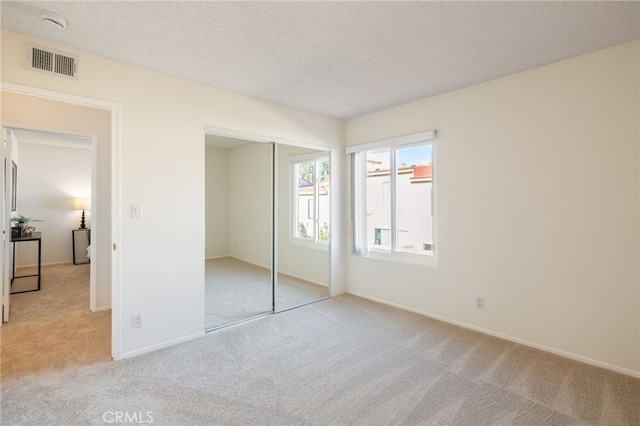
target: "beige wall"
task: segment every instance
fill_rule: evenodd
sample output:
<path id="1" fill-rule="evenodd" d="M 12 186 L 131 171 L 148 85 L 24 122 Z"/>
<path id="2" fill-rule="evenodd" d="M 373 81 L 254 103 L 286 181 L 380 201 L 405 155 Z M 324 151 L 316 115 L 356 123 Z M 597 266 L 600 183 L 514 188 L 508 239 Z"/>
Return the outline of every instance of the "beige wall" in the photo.
<path id="1" fill-rule="evenodd" d="M 206 236 L 205 259 L 229 256 L 230 233 L 229 222 L 230 218 L 229 205 L 229 149 L 206 147 L 205 152 L 205 172 L 206 178 L 205 191 L 206 214 L 205 223 Z M 198 226 L 190 225 L 188 232 L 197 232 Z"/>
<path id="2" fill-rule="evenodd" d="M 254 143 L 230 150 L 229 155 L 229 206 L 230 252 L 232 256 L 243 261 L 271 269 L 272 251 L 272 144 L 262 143 Z"/>
<path id="3" fill-rule="evenodd" d="M 348 291 L 405 307 L 638 375 L 640 371 L 639 206 L 639 44 L 633 42 L 348 121 L 347 144 L 352 145 L 436 128 L 438 201 L 438 267 L 410 266 L 348 255 Z M 474 297 L 485 296 L 485 310 L 474 309 Z"/>

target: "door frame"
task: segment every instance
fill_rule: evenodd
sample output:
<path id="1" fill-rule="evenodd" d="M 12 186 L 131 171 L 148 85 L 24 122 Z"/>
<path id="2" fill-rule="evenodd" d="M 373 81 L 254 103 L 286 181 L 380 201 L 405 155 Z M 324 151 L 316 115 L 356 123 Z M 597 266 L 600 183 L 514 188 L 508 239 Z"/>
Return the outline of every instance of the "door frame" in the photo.
<path id="1" fill-rule="evenodd" d="M 97 135 L 74 132 L 63 132 L 56 130 L 45 129 L 27 125 L 13 125 L 9 123 L 1 123 L 2 131 L 22 130 L 38 132 L 84 138 L 90 141 L 91 147 L 91 194 L 97 194 L 97 175 L 98 165 L 97 142 Z M 96 279 L 97 275 L 96 262 L 90 263 L 90 287 L 89 310 L 93 312 L 105 309 L 97 307 L 96 295 L 97 291 L 96 286 Z M 101 226 L 100 215 L 96 208 L 96 197 L 92 197 L 90 209 L 93 212 L 91 224 L 95 236 L 99 235 L 98 230 Z M 90 254 L 91 258 L 97 259 L 95 252 L 97 244 L 92 244 Z"/>
<path id="2" fill-rule="evenodd" d="M 119 104 L 114 102 L 43 89 L 17 84 L 2 82 L 1 91 L 46 99 L 88 107 L 106 110 L 111 113 L 111 198 L 111 237 L 113 248 L 111 262 L 111 306 L 112 312 L 111 327 L 112 331 L 111 348 L 111 355 L 114 360 L 121 360 L 121 308 L 120 304 L 121 286 L 120 272 L 121 268 L 120 250 L 116 250 L 120 243 L 121 202 L 120 185 L 120 160 L 121 142 L 120 138 L 121 124 L 121 108 Z M 93 157 L 94 166 L 97 166 L 97 151 Z M 95 137 L 93 137 L 92 150 L 96 143 Z M 91 301 L 95 309 L 95 301 L 93 297 Z M 12 127 L 10 123 L 6 123 L 6 127 Z"/>
<path id="3" fill-rule="evenodd" d="M 3 254 L 2 259 L 2 318 L 0 318 L 0 325 L 9 320 L 10 308 L 11 282 L 13 279 L 13 253 L 11 249 L 12 230 L 11 226 L 12 206 L 14 181 L 13 170 L 13 140 L 16 138 L 11 129 L 2 127 L 2 140 L 1 159 L 3 166 L 3 189 L 2 216 L 3 220 L 2 227 L 3 232 L 2 247 L 1 249 Z"/>

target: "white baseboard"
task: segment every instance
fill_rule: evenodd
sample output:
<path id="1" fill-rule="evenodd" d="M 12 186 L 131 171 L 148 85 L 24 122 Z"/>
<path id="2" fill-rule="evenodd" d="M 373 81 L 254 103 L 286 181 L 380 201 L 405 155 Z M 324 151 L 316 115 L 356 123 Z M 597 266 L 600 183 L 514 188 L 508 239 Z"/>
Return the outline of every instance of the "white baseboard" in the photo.
<path id="1" fill-rule="evenodd" d="M 111 305 L 104 305 L 106 306 L 96 307 L 93 311 L 93 312 L 97 312 L 102 311 L 111 310 Z"/>
<path id="2" fill-rule="evenodd" d="M 294 274 L 279 270 L 278 273 L 284 275 L 294 278 L 309 282 L 313 284 L 325 287 L 330 287 L 327 284 Z M 271 268 L 268 266 L 261 265 L 236 256 L 228 255 L 230 256 L 222 256 L 218 258 L 230 257 L 248 264 L 270 270 Z M 206 258 L 209 259 L 216 259 L 214 258 Z"/>
<path id="3" fill-rule="evenodd" d="M 270 269 L 270 266 L 266 266 L 235 256 L 234 256 L 230 254 L 229 255 L 225 255 L 209 257 L 206 257 L 205 260 L 212 260 L 226 258 L 232 258 L 251 265 L 267 269 Z"/>
<path id="4" fill-rule="evenodd" d="M 349 294 L 389 306 L 397 308 L 448 323 L 513 342 L 554 354 L 591 365 L 613 371 L 633 377 L 640 378 L 640 371 L 631 370 L 579 355 L 575 354 L 551 347 L 539 344 L 515 337 L 496 332 L 469 324 L 426 312 L 420 310 L 384 300 L 355 292 L 349 292 Z"/>
<path id="5" fill-rule="evenodd" d="M 205 335 L 204 331 L 198 333 L 176 339 L 153 345 L 132 351 L 120 354 L 117 360 L 134 357 L 137 356 L 160 349 L 172 346 L 192 340 L 201 337 Z"/>
<path id="6" fill-rule="evenodd" d="M 58 262 L 53 262 L 43 263 L 42 266 L 60 265 L 61 264 L 72 264 L 72 261 L 62 261 Z M 36 264 L 32 266 L 37 266 L 37 264 Z"/>
<path id="7" fill-rule="evenodd" d="M 325 283 L 324 283 L 310 279 L 306 277 L 298 276 L 298 275 L 282 271 L 279 271 L 278 270 L 279 274 L 311 283 L 319 286 L 326 287 L 330 287 Z"/>
<path id="8" fill-rule="evenodd" d="M 72 264 L 72 261 L 62 261 L 58 262 L 54 262 L 42 263 L 41 266 L 49 266 L 65 264 Z M 16 269 L 21 268 L 36 267 L 39 265 L 37 264 L 18 265 L 16 265 Z"/>
<path id="9" fill-rule="evenodd" d="M 224 256 L 226 257 L 230 257 L 248 264 L 266 269 L 270 270 L 271 268 L 271 266 L 269 265 L 267 266 L 256 263 L 252 261 L 247 260 L 236 256 L 230 255 L 228 256 Z"/>

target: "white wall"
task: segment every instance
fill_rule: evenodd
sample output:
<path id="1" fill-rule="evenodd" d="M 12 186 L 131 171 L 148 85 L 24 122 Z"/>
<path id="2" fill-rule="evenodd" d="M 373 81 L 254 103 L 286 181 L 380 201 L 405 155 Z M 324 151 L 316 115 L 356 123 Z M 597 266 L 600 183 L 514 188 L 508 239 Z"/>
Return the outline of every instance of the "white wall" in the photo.
<path id="1" fill-rule="evenodd" d="M 349 291 L 509 337 L 632 374 L 640 375 L 639 200 L 639 45 L 636 41 L 348 121 L 347 135 L 348 146 L 433 129 L 438 130 L 436 169 L 439 264 L 435 267 L 405 265 L 348 255 Z M 486 310 L 474 309 L 474 297 L 485 296 Z"/>
<path id="2" fill-rule="evenodd" d="M 270 269 L 272 260 L 272 145 L 265 143 L 256 143 L 233 149 L 229 152 L 229 168 L 230 252 L 232 256 L 241 260 Z"/>
<path id="3" fill-rule="evenodd" d="M 74 209 L 74 197 L 89 197 L 91 193 L 91 170 L 92 160 L 90 140 L 86 149 L 27 143 L 20 143 L 20 166 L 18 170 L 18 214 L 44 221 L 29 224 L 42 233 L 42 264 L 61 263 L 71 263 L 73 259 L 71 230 L 79 227 L 81 212 Z M 21 243 L 16 246 L 16 266 L 35 264 L 37 257 L 37 243 Z M 86 211 L 87 227 L 90 227 L 90 211 Z"/>
<path id="4" fill-rule="evenodd" d="M 206 147 L 205 152 L 205 205 L 206 215 L 205 222 L 206 236 L 205 259 L 228 256 L 230 252 L 229 245 L 230 240 L 229 213 L 229 149 Z M 190 231 L 197 232 L 197 225 Z"/>
<path id="5" fill-rule="evenodd" d="M 344 125 L 341 121 L 301 111 L 115 62 L 8 31 L 2 29 L 2 81 L 115 102 L 120 106 L 120 158 L 121 210 L 113 213 L 121 217 L 119 249 L 121 263 L 119 281 L 120 297 L 116 331 L 119 341 L 116 346 L 122 356 L 130 356 L 200 335 L 204 328 L 204 270 L 205 232 L 185 233 L 182 217 L 186 211 L 202 224 L 205 220 L 205 183 L 203 130 L 205 125 L 216 126 L 340 149 Z M 28 41 L 79 55 L 79 80 L 74 81 L 29 71 L 24 68 L 24 48 Z M 142 219 L 130 218 L 131 204 L 142 204 L 144 215 Z M 131 328 L 132 313 L 143 313 L 144 326 L 136 329 Z M 344 268 L 340 264 L 338 271 L 344 278 Z"/>
<path id="6" fill-rule="evenodd" d="M 107 111 L 47 99 L 28 96 L 2 91 L 2 125 L 87 136 L 94 135 L 97 139 L 98 160 L 97 165 L 97 179 L 95 193 L 92 197 L 94 225 L 92 229 L 92 242 L 96 249 L 95 260 L 91 265 L 96 289 L 95 295 L 96 309 L 101 310 L 111 307 L 111 184 L 111 116 Z"/>

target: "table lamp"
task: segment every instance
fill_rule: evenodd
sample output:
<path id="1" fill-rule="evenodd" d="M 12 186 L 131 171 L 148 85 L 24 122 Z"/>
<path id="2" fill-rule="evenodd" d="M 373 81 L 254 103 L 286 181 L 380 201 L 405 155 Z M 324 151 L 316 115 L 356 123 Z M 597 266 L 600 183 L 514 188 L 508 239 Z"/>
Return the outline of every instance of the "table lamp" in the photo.
<path id="1" fill-rule="evenodd" d="M 78 210 L 82 210 L 81 220 L 79 229 L 86 229 L 85 216 L 85 210 L 89 210 L 90 208 L 90 198 L 75 198 L 75 209 Z"/>

